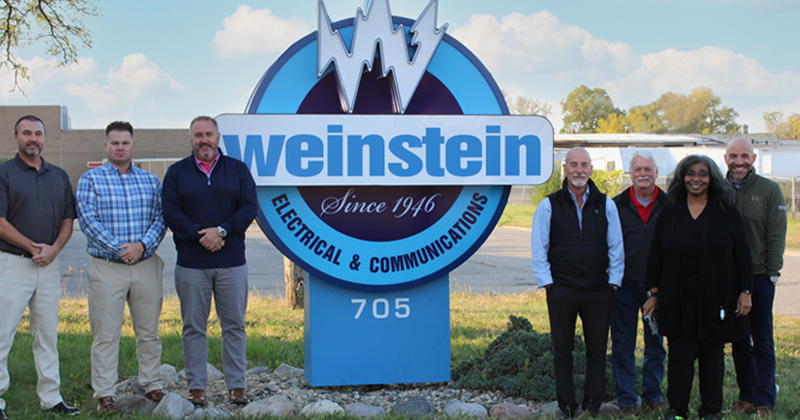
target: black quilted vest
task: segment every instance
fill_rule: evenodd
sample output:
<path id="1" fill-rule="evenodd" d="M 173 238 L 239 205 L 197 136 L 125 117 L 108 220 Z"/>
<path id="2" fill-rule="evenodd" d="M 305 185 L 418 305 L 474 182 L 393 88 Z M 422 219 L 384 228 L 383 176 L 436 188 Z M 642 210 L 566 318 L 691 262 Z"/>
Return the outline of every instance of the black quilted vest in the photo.
<path id="1" fill-rule="evenodd" d="M 608 223 L 606 216 L 606 195 L 598 191 L 591 179 L 588 181 L 589 195 L 582 209 L 582 230 L 579 225 L 575 204 L 571 198 L 565 178 L 562 189 L 548 196 L 552 209 L 550 228 L 550 242 L 548 258 L 554 283 L 576 289 L 587 290 L 599 289 L 608 285 L 608 275 L 607 270 L 609 265 L 607 235 Z"/>

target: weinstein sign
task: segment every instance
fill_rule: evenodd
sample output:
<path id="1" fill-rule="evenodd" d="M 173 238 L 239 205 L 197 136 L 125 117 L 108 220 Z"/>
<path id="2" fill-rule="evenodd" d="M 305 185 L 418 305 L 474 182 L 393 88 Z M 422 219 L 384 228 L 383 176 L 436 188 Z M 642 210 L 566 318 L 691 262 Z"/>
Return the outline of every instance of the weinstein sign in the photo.
<path id="1" fill-rule="evenodd" d="M 537 116 L 510 116 L 500 89 L 479 59 L 446 32 L 447 26 L 437 27 L 437 0 L 432 0 L 416 20 L 392 16 L 388 0 L 373 0 L 353 18 L 333 23 L 320 0 L 318 30 L 296 42 L 266 72 L 250 98 L 246 114 L 218 116 L 223 152 L 248 164 L 256 181 L 260 206 L 259 224 L 279 250 L 308 272 L 305 287 L 305 374 L 307 383 L 317 386 L 450 381 L 449 286 L 448 273 L 469 258 L 489 236 L 503 211 L 512 184 L 539 184 L 552 174 L 553 128 L 547 119 Z"/>

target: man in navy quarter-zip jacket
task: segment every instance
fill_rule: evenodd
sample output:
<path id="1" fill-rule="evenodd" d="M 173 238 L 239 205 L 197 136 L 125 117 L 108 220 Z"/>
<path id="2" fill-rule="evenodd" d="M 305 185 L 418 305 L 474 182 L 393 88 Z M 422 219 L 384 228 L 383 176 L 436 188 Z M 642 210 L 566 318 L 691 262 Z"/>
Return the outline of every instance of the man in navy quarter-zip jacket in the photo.
<path id="1" fill-rule="evenodd" d="M 642 306 L 654 294 L 645 290 L 645 273 L 658 215 L 668 199 L 667 193 L 657 187 L 658 167 L 653 155 L 646 150 L 636 150 L 631 155 L 628 167 L 632 186 L 613 199 L 619 210 L 626 259 L 622 284 L 615 294 L 611 318 L 612 364 L 617 390 L 617 404 L 620 408 L 620 417 L 629 417 L 637 413 L 638 397 L 634 391 L 637 374 L 635 353 L 637 329 Z M 664 375 L 664 362 L 666 354 L 662 337 L 653 331 L 648 323 L 643 323 L 644 358 L 641 369 L 642 381 L 641 406 L 652 411 L 661 406 L 662 398 L 661 386 Z"/>
<path id="2" fill-rule="evenodd" d="M 212 294 L 215 298 L 217 312 L 222 332 L 223 369 L 231 403 L 242 405 L 249 403 L 245 390 L 246 350 L 246 337 L 244 317 L 246 311 L 248 285 L 245 252 L 245 232 L 256 216 L 257 206 L 255 184 L 247 166 L 240 161 L 223 155 L 219 148 L 220 134 L 216 120 L 207 116 L 199 116 L 190 123 L 190 138 L 193 151 L 192 155 L 172 165 L 166 173 L 163 186 L 163 213 L 165 222 L 172 232 L 177 252 L 177 262 L 175 270 L 175 287 L 180 301 L 183 324 L 182 339 L 185 369 L 190 393 L 190 401 L 196 406 L 206 406 L 205 389 L 207 385 L 207 347 L 206 332 Z"/>

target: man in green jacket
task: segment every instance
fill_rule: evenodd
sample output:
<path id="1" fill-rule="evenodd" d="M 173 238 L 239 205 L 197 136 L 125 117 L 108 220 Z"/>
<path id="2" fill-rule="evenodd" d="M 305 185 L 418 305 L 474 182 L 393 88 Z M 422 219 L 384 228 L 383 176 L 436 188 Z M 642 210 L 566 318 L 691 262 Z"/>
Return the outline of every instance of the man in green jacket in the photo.
<path id="1" fill-rule="evenodd" d="M 787 226 L 785 201 L 780 186 L 775 182 L 757 175 L 752 165 L 756 157 L 752 144 L 747 139 L 737 138 L 728 143 L 725 159 L 728 169 L 727 179 L 731 182 L 736 192 L 736 205 L 744 223 L 752 255 L 753 271 L 752 309 L 750 313 L 751 336 L 733 344 L 733 355 L 740 391 L 738 399 L 731 408 L 733 412 L 755 413 L 760 417 L 768 417 L 774 408 L 776 395 L 775 376 L 775 358 L 772 315 L 775 290 L 782 266 Z"/>

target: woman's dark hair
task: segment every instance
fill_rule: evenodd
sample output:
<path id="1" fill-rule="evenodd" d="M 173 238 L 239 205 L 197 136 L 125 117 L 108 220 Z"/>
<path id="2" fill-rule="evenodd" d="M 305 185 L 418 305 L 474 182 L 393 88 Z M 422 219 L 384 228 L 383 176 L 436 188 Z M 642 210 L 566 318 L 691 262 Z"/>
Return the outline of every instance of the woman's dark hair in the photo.
<path id="1" fill-rule="evenodd" d="M 725 179 L 716 163 L 710 158 L 706 156 L 693 154 L 685 157 L 678 163 L 668 188 L 668 196 L 672 202 L 676 202 L 687 197 L 687 192 L 684 179 L 687 171 L 689 167 L 697 163 L 701 163 L 707 166 L 709 170 L 709 183 L 708 194 L 709 198 L 719 201 L 719 202 L 733 206 L 735 193 L 732 186 Z"/>

